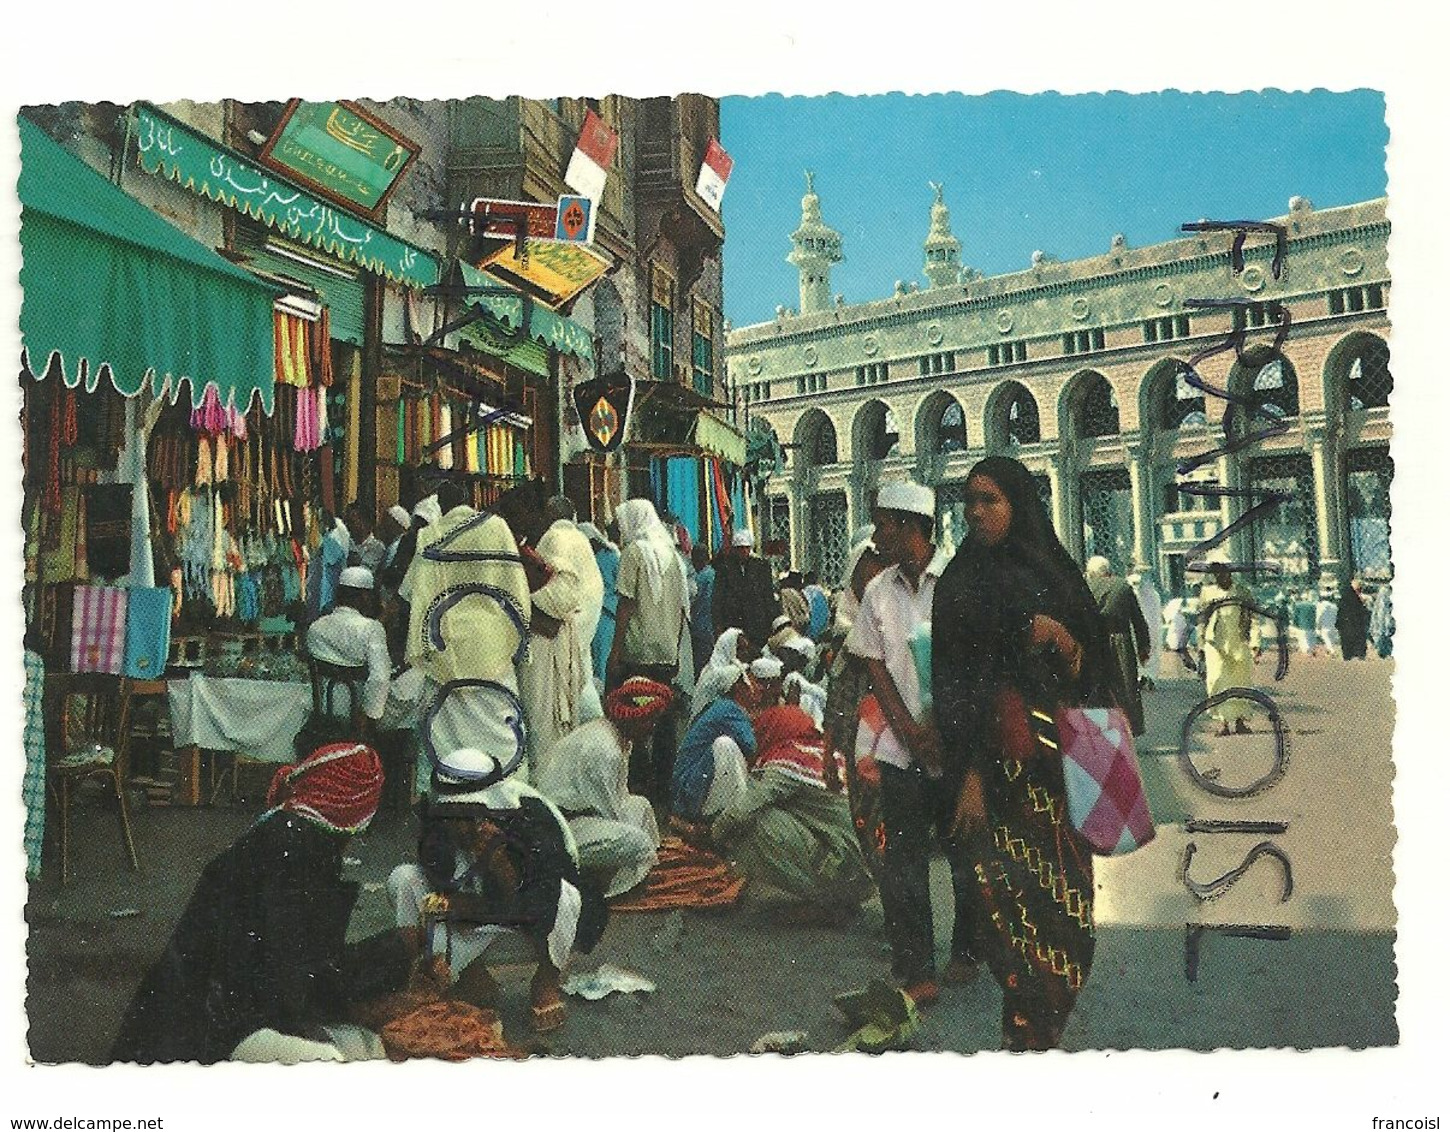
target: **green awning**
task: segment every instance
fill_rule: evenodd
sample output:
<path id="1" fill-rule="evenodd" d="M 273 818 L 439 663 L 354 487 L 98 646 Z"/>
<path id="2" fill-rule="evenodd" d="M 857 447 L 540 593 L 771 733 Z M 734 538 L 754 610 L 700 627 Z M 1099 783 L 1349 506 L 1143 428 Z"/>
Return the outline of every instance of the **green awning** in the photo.
<path id="1" fill-rule="evenodd" d="M 698 446 L 719 456 L 728 463 L 740 467 L 744 467 L 746 456 L 746 441 L 744 436 L 732 426 L 708 412 L 701 410 L 696 419 L 694 440 Z"/>
<path id="2" fill-rule="evenodd" d="M 276 291 L 179 230 L 63 148 L 27 119 L 18 119 L 23 161 L 17 184 L 21 203 L 22 289 L 21 329 L 26 366 L 42 378 L 57 358 L 65 384 L 76 387 L 85 368 L 87 388 L 94 391 L 106 366 L 115 387 L 127 397 L 138 393 L 151 373 L 177 390 L 184 379 L 191 382 L 193 405 L 200 405 L 206 384 L 216 385 L 225 404 L 232 396 L 240 409 L 258 392 L 266 412 L 272 412 L 274 375 L 273 303 Z"/>
<path id="3" fill-rule="evenodd" d="M 328 205 L 145 105 L 136 108 L 139 165 L 148 172 L 157 173 L 210 200 L 220 202 L 266 224 L 287 235 L 406 286 L 421 288 L 437 284 L 440 275 L 437 258 L 338 208 Z"/>
<path id="4" fill-rule="evenodd" d="M 517 368 L 544 378 L 549 377 L 548 352 L 546 347 L 533 339 L 506 327 L 489 316 L 481 314 L 477 320 L 461 329 L 460 337 L 474 348 Z"/>
<path id="5" fill-rule="evenodd" d="M 585 360 L 592 360 L 592 337 L 589 330 L 535 302 L 530 304 L 528 332 L 530 337 L 552 349 L 574 355 Z M 523 325 L 525 296 L 517 293 L 504 294 L 469 294 L 467 302 L 482 310 L 511 331 L 516 331 Z M 503 287 L 498 279 L 460 260 L 464 283 L 470 287 Z"/>

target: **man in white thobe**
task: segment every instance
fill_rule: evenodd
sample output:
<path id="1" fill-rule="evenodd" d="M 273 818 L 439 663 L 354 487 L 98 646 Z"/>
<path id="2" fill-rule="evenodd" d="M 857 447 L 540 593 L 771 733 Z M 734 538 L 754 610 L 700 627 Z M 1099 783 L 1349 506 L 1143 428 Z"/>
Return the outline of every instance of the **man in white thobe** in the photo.
<path id="1" fill-rule="evenodd" d="M 307 633 L 307 651 L 313 658 L 330 664 L 365 668 L 368 674 L 361 691 L 361 709 L 367 718 L 378 723 L 381 730 L 393 730 L 411 725 L 422 689 L 422 675 L 411 668 L 393 679 L 384 626 L 372 614 L 376 607 L 373 575 L 364 567 L 347 567 L 341 574 L 332 610 L 309 626 Z M 334 714 L 338 713 L 333 705 L 323 705 Z"/>
<path id="2" fill-rule="evenodd" d="M 548 524 L 534 548 L 552 571 L 545 585 L 531 594 L 533 616 L 528 654 L 518 672 L 524 706 L 531 779 L 536 780 L 551 749 L 585 719 L 598 718 L 602 713 L 590 673 L 590 646 L 603 609 L 603 581 L 589 541 L 574 522 L 574 506 L 567 498 L 555 497 L 546 504 L 542 521 Z"/>
<path id="3" fill-rule="evenodd" d="M 398 592 L 411 605 L 404 658 L 427 678 L 420 710 L 428 732 L 419 736 L 426 752 L 430 744 L 438 755 L 467 748 L 517 749 L 522 727 L 515 657 L 528 630 L 531 606 L 527 580 L 513 535 L 504 519 L 493 514 L 484 519 L 467 503 L 463 489 L 449 481 L 438 488 L 439 504 L 448 508 L 440 519 L 419 531 L 416 552 Z M 489 681 L 491 686 L 472 685 L 452 690 L 442 700 L 437 699 L 444 686 L 458 680 Z M 492 587 L 492 594 L 468 588 L 482 585 Z M 432 769 L 420 758 L 420 776 Z M 439 638 L 430 632 L 437 614 Z M 429 722 L 427 715 L 437 700 L 438 710 Z"/>
<path id="4" fill-rule="evenodd" d="M 1150 650 L 1148 659 L 1140 665 L 1140 674 L 1149 688 L 1153 687 L 1160 674 L 1163 645 L 1163 602 L 1151 571 L 1145 568 L 1126 579 L 1132 587 L 1150 631 Z"/>

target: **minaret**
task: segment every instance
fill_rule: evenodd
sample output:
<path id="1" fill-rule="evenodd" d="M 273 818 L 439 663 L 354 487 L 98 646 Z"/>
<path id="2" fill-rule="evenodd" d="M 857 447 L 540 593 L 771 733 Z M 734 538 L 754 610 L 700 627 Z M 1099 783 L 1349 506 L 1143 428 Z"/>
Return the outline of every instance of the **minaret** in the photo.
<path id="1" fill-rule="evenodd" d="M 813 186 L 814 173 L 806 171 L 807 192 L 802 201 L 802 224 L 791 236 L 793 249 L 786 259 L 800 271 L 800 311 L 802 315 L 831 309 L 830 267 L 843 259 L 841 234 L 823 224 L 820 203 Z"/>
<path id="2" fill-rule="evenodd" d="M 940 183 L 928 182 L 936 195 L 931 210 L 930 232 L 924 244 L 925 257 L 924 272 L 932 289 L 958 283 L 961 275 L 960 254 L 960 242 L 952 235 L 949 211 L 943 200 L 943 187 Z"/>

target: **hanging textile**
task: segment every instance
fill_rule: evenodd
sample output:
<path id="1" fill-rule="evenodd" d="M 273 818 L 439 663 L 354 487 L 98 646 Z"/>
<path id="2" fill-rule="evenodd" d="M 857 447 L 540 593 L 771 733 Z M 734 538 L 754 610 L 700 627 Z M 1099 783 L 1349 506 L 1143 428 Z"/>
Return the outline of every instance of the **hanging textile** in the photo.
<path id="1" fill-rule="evenodd" d="M 724 547 L 730 526 L 731 506 L 720 459 L 711 458 L 710 463 L 710 476 L 712 487 L 712 496 L 719 530 L 717 550 Z"/>
<path id="2" fill-rule="evenodd" d="M 699 466 L 694 457 L 672 457 L 666 460 L 666 507 L 684 526 L 693 543 L 700 541 Z"/>
<path id="3" fill-rule="evenodd" d="M 753 529 L 745 502 L 743 482 L 743 477 L 736 476 L 731 494 L 731 505 L 732 525 L 734 529 Z"/>
<path id="4" fill-rule="evenodd" d="M 158 679 L 165 671 L 169 650 L 173 594 L 169 588 L 134 588 L 128 591 L 123 672 L 127 676 L 140 679 Z"/>
<path id="5" fill-rule="evenodd" d="M 128 591 L 117 587 L 79 586 L 75 589 L 72 619 L 71 672 L 120 673 L 124 655 L 126 615 Z"/>
<path id="6" fill-rule="evenodd" d="M 86 522 L 86 561 L 89 574 L 93 577 L 120 579 L 130 571 L 131 541 L 132 484 L 89 485 L 84 489 Z"/>

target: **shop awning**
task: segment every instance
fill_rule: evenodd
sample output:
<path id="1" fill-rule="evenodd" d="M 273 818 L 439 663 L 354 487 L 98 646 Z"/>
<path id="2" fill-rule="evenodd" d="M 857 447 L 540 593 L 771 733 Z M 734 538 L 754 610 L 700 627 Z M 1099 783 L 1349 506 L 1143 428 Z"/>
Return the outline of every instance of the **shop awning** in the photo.
<path id="1" fill-rule="evenodd" d="M 746 441 L 744 435 L 722 419 L 706 411 L 701 411 L 696 420 L 694 435 L 695 442 L 703 449 L 713 453 L 732 465 L 743 468 L 746 457 Z"/>
<path id="2" fill-rule="evenodd" d="M 151 373 L 177 387 L 183 379 L 191 382 L 193 405 L 200 405 L 206 384 L 216 385 L 224 403 L 233 398 L 240 409 L 258 392 L 266 412 L 272 411 L 274 375 L 273 302 L 278 292 L 188 236 L 61 147 L 34 124 L 21 117 L 22 165 L 17 185 L 21 202 L 22 289 L 21 329 L 26 366 L 42 378 L 57 357 L 64 382 L 73 387 L 81 382 L 83 362 L 88 388 L 94 390 L 105 366 L 116 389 L 128 396 L 138 393 Z"/>
<path id="3" fill-rule="evenodd" d="M 478 320 L 462 328 L 459 333 L 462 340 L 474 348 L 509 365 L 541 377 L 549 377 L 548 352 L 544 345 L 532 338 L 510 329 L 500 322 L 481 312 Z"/>
<path id="4" fill-rule="evenodd" d="M 136 107 L 139 165 L 148 172 L 159 174 L 208 199 L 216 201 L 263 222 L 282 233 L 405 286 L 423 288 L 439 282 L 439 262 L 434 256 L 339 208 L 329 205 L 147 106 Z"/>
<path id="5" fill-rule="evenodd" d="M 571 320 L 548 309 L 538 302 L 529 302 L 527 331 L 530 338 L 552 349 L 592 361 L 592 336 L 586 328 Z M 524 325 L 525 297 L 518 293 L 474 293 L 467 296 L 466 301 L 487 314 L 510 332 L 516 332 Z M 465 285 L 469 287 L 487 287 L 499 291 L 504 286 L 494 277 L 460 260 L 459 265 Z"/>

